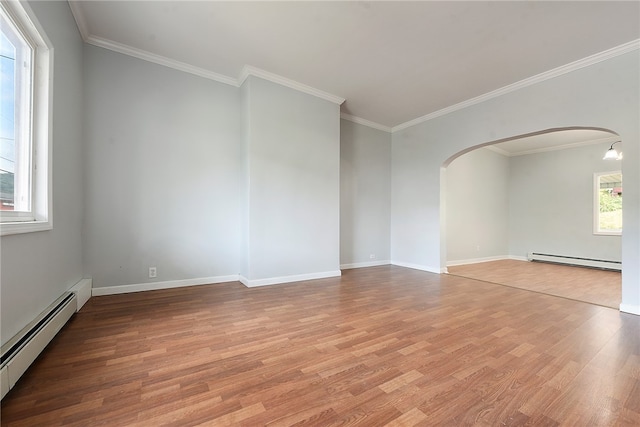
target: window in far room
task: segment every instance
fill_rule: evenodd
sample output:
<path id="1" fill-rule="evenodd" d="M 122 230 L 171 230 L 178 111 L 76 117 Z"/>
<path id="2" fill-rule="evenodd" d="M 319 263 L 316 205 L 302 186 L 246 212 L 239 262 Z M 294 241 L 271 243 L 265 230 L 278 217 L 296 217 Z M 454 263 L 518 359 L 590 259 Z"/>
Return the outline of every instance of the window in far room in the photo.
<path id="1" fill-rule="evenodd" d="M 49 164 L 50 126 L 49 119 L 51 50 L 27 12 L 19 2 L 3 2 L 0 7 L 0 149 L 0 230 L 2 235 L 51 229 L 51 219 L 49 214 L 50 198 L 50 171 Z"/>
<path id="2" fill-rule="evenodd" d="M 594 181 L 595 192 L 594 221 L 594 234 L 609 235 L 620 235 L 622 232 L 622 173 L 618 171 L 616 172 L 596 173 Z"/>

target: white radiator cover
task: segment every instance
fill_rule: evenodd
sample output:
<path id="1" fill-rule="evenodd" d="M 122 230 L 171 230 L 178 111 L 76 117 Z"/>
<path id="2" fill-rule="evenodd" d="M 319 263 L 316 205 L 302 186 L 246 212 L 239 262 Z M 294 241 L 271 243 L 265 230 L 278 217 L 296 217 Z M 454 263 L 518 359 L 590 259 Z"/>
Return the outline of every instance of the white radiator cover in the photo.
<path id="1" fill-rule="evenodd" d="M 77 301 L 76 294 L 72 292 L 66 292 L 20 332 L 2 347 L 2 358 L 0 375 L 1 399 L 4 397 L 47 345 L 77 310 Z"/>
<path id="2" fill-rule="evenodd" d="M 79 311 L 84 305 L 91 297 L 92 293 L 92 278 L 84 278 L 75 284 L 69 291 L 76 294 L 77 302 L 77 307 L 76 311 Z"/>
<path id="3" fill-rule="evenodd" d="M 528 261 L 538 261 L 554 263 L 588 267 L 620 271 L 622 270 L 622 265 L 620 261 L 614 261 L 580 257 L 557 255 L 536 252 L 532 252 L 528 254 Z"/>

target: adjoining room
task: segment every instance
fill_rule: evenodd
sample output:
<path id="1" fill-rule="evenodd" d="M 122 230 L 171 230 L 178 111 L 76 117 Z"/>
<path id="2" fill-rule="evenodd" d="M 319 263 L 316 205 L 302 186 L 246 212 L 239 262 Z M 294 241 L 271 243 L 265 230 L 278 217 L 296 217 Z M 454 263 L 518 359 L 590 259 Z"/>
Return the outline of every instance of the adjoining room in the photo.
<path id="1" fill-rule="evenodd" d="M 623 210 L 622 169 L 624 145 L 618 136 L 602 129 L 581 128 L 556 130 L 522 137 L 481 147 L 460 156 L 448 164 L 446 180 L 447 267 L 450 274 L 516 287 L 616 308 L 621 303 L 621 243 Z M 605 158 L 610 149 L 618 150 L 613 158 Z"/>

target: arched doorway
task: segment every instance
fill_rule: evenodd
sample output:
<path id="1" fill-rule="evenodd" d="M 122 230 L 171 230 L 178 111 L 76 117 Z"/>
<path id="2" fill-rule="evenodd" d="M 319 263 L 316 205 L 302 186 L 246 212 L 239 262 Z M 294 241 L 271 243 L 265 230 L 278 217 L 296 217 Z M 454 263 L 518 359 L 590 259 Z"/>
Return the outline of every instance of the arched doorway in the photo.
<path id="1" fill-rule="evenodd" d="M 607 129 L 577 127 L 573 128 L 553 129 L 477 145 L 448 159 L 443 170 L 442 191 L 444 214 L 443 236 L 447 270 L 451 273 L 617 308 L 621 299 L 620 274 L 593 270 L 569 270 L 555 266 L 524 263 L 534 253 L 560 255 L 550 260 L 566 264 L 601 265 L 587 260 L 609 260 L 619 264 L 604 264 L 608 267 L 619 268 L 621 256 L 620 235 L 603 235 L 594 233 L 594 174 L 621 170 L 621 162 L 601 159 L 607 148 L 620 137 Z M 579 283 L 572 283 L 573 278 L 579 278 Z"/>

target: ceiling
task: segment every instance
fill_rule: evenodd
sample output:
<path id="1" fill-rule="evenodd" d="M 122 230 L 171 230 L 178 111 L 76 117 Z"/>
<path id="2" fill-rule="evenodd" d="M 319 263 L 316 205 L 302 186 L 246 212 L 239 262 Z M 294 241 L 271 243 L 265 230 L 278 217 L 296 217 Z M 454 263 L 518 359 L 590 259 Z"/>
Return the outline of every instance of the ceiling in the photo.
<path id="1" fill-rule="evenodd" d="M 117 1 L 70 1 L 71 7 L 83 37 L 87 42 L 143 57 L 161 58 L 211 73 L 214 79 L 237 85 L 244 66 L 250 66 L 347 100 L 341 106 L 342 114 L 390 129 L 577 61 L 629 43 L 637 49 L 640 32 L 640 2 L 592 1 L 518 1 L 334 2 Z"/>

